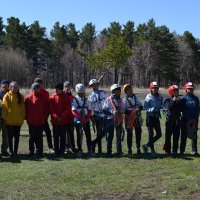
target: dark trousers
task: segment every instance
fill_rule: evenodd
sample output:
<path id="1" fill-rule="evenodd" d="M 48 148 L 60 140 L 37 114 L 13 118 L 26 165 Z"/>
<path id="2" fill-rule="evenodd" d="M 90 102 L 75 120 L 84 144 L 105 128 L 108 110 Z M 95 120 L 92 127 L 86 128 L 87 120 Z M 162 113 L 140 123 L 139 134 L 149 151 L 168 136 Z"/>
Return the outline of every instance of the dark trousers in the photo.
<path id="1" fill-rule="evenodd" d="M 42 155 L 43 153 L 43 130 L 44 126 L 43 125 L 35 126 L 29 125 L 29 148 L 30 154 L 34 154 L 35 148 L 36 147 L 38 155 Z"/>
<path id="2" fill-rule="evenodd" d="M 13 153 L 16 154 L 18 153 L 19 140 L 20 136 L 20 132 L 21 126 L 6 126 L 7 131 L 8 135 L 8 143 L 9 151 L 12 155 Z M 13 138 L 14 140 L 14 149 L 13 146 Z"/>
<path id="3" fill-rule="evenodd" d="M 167 120 L 166 123 L 165 141 L 164 150 L 168 153 L 170 154 L 171 152 L 171 137 L 173 134 L 173 146 L 172 151 L 173 153 L 177 153 L 179 140 L 180 134 L 180 128 L 181 124 L 180 119 L 174 119 L 172 120 Z"/>
<path id="4" fill-rule="evenodd" d="M 127 135 L 127 141 L 128 151 L 131 152 L 132 152 L 132 147 L 133 133 L 133 129 L 126 129 Z M 141 139 L 141 135 L 142 131 L 141 127 L 136 127 L 135 130 L 136 143 L 136 147 L 139 152 L 140 149 Z"/>
<path id="5" fill-rule="evenodd" d="M 111 122 L 111 125 L 107 128 L 106 133 L 107 131 L 107 153 L 110 154 L 112 153 L 112 143 L 114 136 L 114 120 L 112 119 L 107 119 L 107 123 L 110 124 Z M 119 125 L 115 127 L 116 133 L 116 144 L 117 154 L 123 153 L 122 152 L 122 136 L 123 128 L 121 123 L 120 125 Z M 111 120 L 113 121 L 110 121 Z"/>
<path id="6" fill-rule="evenodd" d="M 181 136 L 180 149 L 180 153 L 184 153 L 185 151 L 186 144 L 187 140 L 187 126 L 188 120 L 183 118 L 181 120 Z M 192 150 L 193 152 L 197 152 L 198 151 L 197 146 L 197 132 L 194 133 L 196 137 L 195 139 L 191 139 L 192 141 Z"/>
<path id="7" fill-rule="evenodd" d="M 67 126 L 69 129 L 70 124 L 66 125 L 65 123 L 65 125 L 55 126 L 53 126 L 53 133 L 54 143 L 55 153 L 58 154 L 64 154 L 66 145 L 66 138 Z"/>
<path id="8" fill-rule="evenodd" d="M 93 150 L 95 151 L 95 147 L 97 143 L 98 145 L 98 153 L 102 153 L 102 138 L 104 137 L 103 132 L 103 117 L 95 117 L 95 123 L 96 133 L 96 137 L 92 142 L 92 144 L 94 148 Z"/>
<path id="9" fill-rule="evenodd" d="M 51 148 L 53 148 L 52 140 L 52 136 L 48 121 L 47 120 L 44 126 L 44 131 L 46 135 L 47 142 L 49 150 Z"/>
<path id="10" fill-rule="evenodd" d="M 86 138 L 86 140 L 88 151 L 92 150 L 91 149 L 91 138 L 90 123 L 88 122 L 82 126 L 81 124 L 79 125 L 75 125 L 76 130 L 77 134 L 77 141 L 78 151 L 82 151 L 82 145 L 83 135 L 83 131 L 84 131 Z"/>
<path id="11" fill-rule="evenodd" d="M 3 121 L 3 119 L 0 119 L 0 131 L 2 131 L 2 141 L 1 150 L 2 154 L 5 153 L 7 153 L 8 145 L 8 135 L 7 130 Z"/>
<path id="12" fill-rule="evenodd" d="M 66 145 L 67 147 L 72 149 L 74 151 L 75 150 L 75 146 L 74 133 L 74 123 L 73 122 L 69 124 L 71 125 L 69 126 L 67 126 L 67 132 L 66 141 Z"/>
<path id="13" fill-rule="evenodd" d="M 151 148 L 151 150 L 154 150 L 154 144 L 162 135 L 160 124 L 160 121 L 158 117 L 147 117 L 146 120 L 146 124 L 148 129 L 149 135 L 149 142 L 148 140 L 147 146 Z M 154 130 L 155 129 L 156 134 L 154 137 Z"/>

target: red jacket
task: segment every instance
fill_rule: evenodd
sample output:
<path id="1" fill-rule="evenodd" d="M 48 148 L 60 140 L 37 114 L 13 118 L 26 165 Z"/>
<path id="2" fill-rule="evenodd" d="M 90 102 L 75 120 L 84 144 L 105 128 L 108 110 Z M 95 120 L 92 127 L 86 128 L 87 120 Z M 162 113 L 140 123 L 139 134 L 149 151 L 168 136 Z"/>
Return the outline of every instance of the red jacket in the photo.
<path id="1" fill-rule="evenodd" d="M 59 94 L 55 93 L 57 94 L 53 94 L 50 98 L 50 109 L 51 121 L 53 125 L 57 126 L 66 124 L 71 123 L 72 119 L 71 106 L 71 101 L 69 97 L 64 93 Z M 58 122 L 56 119 L 59 117 L 62 120 Z"/>
<path id="2" fill-rule="evenodd" d="M 45 124 L 48 114 L 48 104 L 47 104 L 44 96 L 40 93 L 33 93 L 33 92 L 26 98 L 25 103 L 26 115 L 26 119 L 28 124 L 36 126 L 43 125 Z"/>

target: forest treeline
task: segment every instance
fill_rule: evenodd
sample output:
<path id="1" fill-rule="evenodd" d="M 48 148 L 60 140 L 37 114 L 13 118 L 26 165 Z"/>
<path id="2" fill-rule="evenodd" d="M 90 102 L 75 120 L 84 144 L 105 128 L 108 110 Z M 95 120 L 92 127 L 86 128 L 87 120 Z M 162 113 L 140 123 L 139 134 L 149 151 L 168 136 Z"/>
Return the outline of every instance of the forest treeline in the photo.
<path id="1" fill-rule="evenodd" d="M 188 81 L 192 81 L 198 84 L 200 80 L 200 43 L 199 39 L 194 37 L 192 33 L 185 31 L 182 36 L 175 33 L 177 32 L 171 32 L 167 26 L 157 26 L 153 18 L 146 23 L 140 24 L 136 27 L 133 21 L 128 21 L 125 25 L 118 22 L 111 22 L 109 26 L 98 32 L 97 31 L 94 23 L 86 23 L 81 30 L 77 30 L 74 23 L 62 25 L 58 22 L 55 23 L 48 36 L 46 28 L 41 26 L 38 20 L 29 25 L 20 21 L 20 19 L 13 17 L 8 18 L 6 24 L 4 24 L 4 19 L 0 16 L 0 79 L 17 80 L 21 86 L 29 86 L 37 75 L 43 79 L 47 87 L 51 87 L 57 82 L 68 80 L 74 85 L 81 82 L 87 85 L 91 78 L 99 78 L 104 72 L 105 75 L 101 82 L 102 85 L 107 86 L 117 82 L 121 84 L 130 83 L 139 87 L 144 87 L 148 86 L 149 82 L 154 80 L 158 81 L 160 85 L 166 86 L 172 84 L 182 84 Z M 119 45 L 126 46 L 129 53 L 124 58 L 125 52 Z M 93 63 L 87 61 L 88 56 L 94 56 L 96 61 L 92 58 Z M 123 38 L 120 45 L 117 38 Z M 103 49 L 105 54 L 99 54 Z M 119 58 L 121 62 L 118 62 Z"/>

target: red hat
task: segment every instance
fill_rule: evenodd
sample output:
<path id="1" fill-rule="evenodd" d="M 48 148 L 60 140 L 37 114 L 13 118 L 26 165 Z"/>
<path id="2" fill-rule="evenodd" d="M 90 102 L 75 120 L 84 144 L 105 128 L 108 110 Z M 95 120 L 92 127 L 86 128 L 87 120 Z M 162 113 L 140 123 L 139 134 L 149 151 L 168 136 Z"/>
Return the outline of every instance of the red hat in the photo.
<path id="1" fill-rule="evenodd" d="M 173 85 L 168 88 L 168 92 L 170 96 L 174 96 L 174 90 L 178 90 L 179 89 L 177 85 Z"/>
<path id="2" fill-rule="evenodd" d="M 150 91 L 152 91 L 153 88 L 159 88 L 158 84 L 156 83 L 158 82 L 151 82 L 149 86 Z"/>
<path id="3" fill-rule="evenodd" d="M 185 91 L 187 90 L 185 89 L 192 88 L 194 89 L 194 86 L 192 82 L 187 82 L 184 86 Z"/>

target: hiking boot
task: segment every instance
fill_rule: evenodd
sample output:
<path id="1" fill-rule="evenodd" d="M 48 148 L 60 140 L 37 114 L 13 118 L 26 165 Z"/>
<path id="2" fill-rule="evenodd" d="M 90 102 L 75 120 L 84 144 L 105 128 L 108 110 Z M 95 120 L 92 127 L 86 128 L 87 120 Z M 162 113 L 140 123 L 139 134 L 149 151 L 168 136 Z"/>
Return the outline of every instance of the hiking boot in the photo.
<path id="1" fill-rule="evenodd" d="M 142 145 L 142 146 L 144 154 L 147 154 L 148 152 L 148 146 L 146 144 Z"/>

